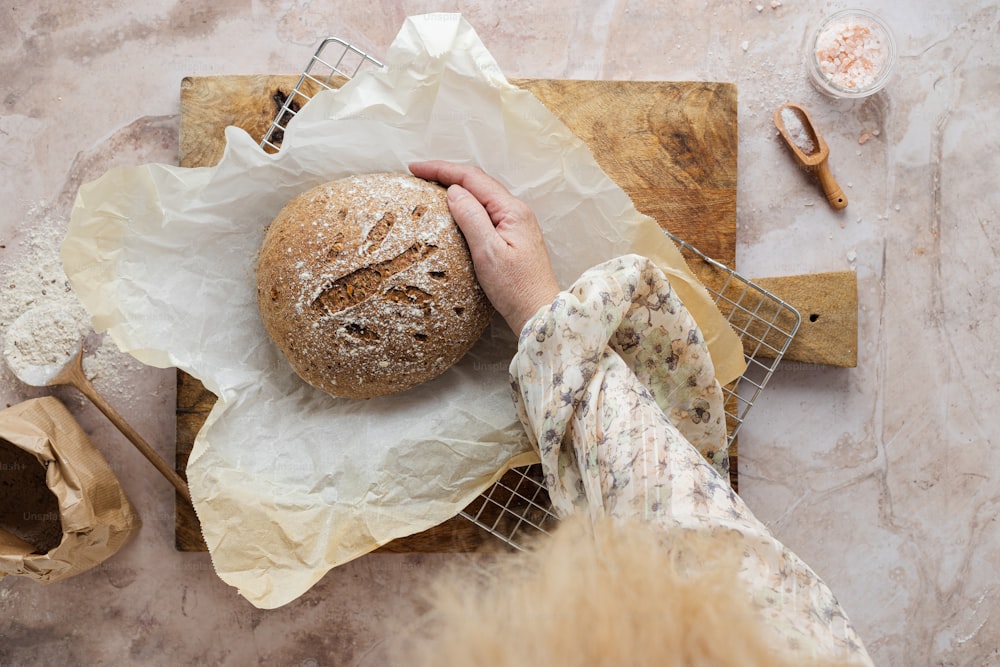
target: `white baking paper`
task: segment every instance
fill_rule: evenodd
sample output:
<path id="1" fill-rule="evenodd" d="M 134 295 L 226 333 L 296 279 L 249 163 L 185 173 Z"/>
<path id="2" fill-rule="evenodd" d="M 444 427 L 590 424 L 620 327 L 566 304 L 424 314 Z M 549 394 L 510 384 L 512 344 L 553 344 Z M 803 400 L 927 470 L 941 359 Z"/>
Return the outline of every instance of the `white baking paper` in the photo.
<path id="1" fill-rule="evenodd" d="M 453 13 L 409 17 L 389 50 L 385 69 L 360 74 L 339 90 L 320 93 L 289 123 L 280 154 L 267 155 L 242 130 L 228 127 L 226 152 L 217 167 L 189 169 L 159 164 L 116 169 L 80 189 L 62 251 L 66 272 L 99 331 L 107 330 L 120 347 L 148 365 L 181 368 L 220 397 L 196 441 L 187 469 L 192 496 L 217 573 L 257 607 L 274 608 L 299 597 L 329 570 L 394 539 L 429 528 L 455 515 L 510 467 L 536 461 L 513 409 L 507 368 L 517 342 L 498 317 L 463 361 L 435 380 L 400 395 L 366 401 L 336 400 L 302 383 L 269 340 L 256 309 L 254 262 L 265 228 L 289 199 L 314 185 L 356 173 L 405 170 L 412 160 L 444 159 L 480 165 L 533 207 L 542 225 L 558 278 L 566 286 L 595 263 L 632 251 L 651 257 L 667 272 L 706 333 L 723 383 L 743 371 L 740 344 L 654 220 L 637 212 L 626 194 L 600 170 L 586 146 L 529 93 L 510 85 L 467 21 Z"/>

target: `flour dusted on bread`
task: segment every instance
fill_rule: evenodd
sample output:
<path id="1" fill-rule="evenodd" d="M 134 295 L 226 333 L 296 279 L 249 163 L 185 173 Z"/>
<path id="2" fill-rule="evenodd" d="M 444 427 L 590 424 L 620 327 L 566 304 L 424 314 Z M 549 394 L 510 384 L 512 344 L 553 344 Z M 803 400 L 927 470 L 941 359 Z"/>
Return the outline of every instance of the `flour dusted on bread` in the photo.
<path id="1" fill-rule="evenodd" d="M 434 378 L 458 361 L 482 334 L 494 311 L 477 283 L 467 244 L 449 212 L 444 187 L 404 174 L 371 174 L 350 177 L 315 187 L 290 201 L 268 228 L 259 255 L 257 271 L 258 303 L 265 327 L 296 373 L 314 387 L 341 398 L 369 398 L 397 393 Z"/>

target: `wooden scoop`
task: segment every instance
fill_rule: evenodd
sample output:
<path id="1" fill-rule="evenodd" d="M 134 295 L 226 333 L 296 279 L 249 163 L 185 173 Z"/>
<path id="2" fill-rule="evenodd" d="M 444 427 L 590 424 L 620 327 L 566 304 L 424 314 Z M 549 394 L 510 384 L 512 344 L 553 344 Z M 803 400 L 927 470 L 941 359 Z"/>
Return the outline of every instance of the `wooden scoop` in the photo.
<path id="1" fill-rule="evenodd" d="M 190 492 L 187 484 L 177 473 L 99 393 L 87 377 L 82 366 L 82 339 L 77 341 L 75 348 L 64 361 L 52 363 L 27 363 L 18 356 L 19 343 L 24 341 L 31 332 L 26 330 L 38 321 L 39 311 L 28 311 L 20 316 L 8 329 L 3 352 L 8 366 L 21 381 L 32 386 L 54 386 L 65 385 L 74 387 L 92 402 L 119 430 L 171 483 L 187 502 L 191 502 Z M 54 320 L 69 317 L 57 309 L 45 309 L 44 318 Z"/>
<path id="2" fill-rule="evenodd" d="M 774 113 L 774 123 L 800 166 L 817 175 L 829 204 L 835 209 L 840 210 L 847 206 L 848 200 L 830 170 L 828 163 L 829 149 L 823 138 L 816 130 L 806 110 L 798 104 L 787 103 L 778 107 Z"/>

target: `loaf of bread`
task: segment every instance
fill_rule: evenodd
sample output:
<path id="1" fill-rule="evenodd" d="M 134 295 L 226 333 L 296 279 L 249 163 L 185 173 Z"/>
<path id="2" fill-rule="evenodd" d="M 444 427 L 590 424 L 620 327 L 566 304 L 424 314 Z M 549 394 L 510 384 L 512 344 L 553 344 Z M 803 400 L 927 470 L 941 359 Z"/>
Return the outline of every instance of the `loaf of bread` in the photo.
<path id="1" fill-rule="evenodd" d="M 459 360 L 482 334 L 494 311 L 476 280 L 468 247 L 448 208 L 444 187 L 404 174 L 381 173 L 349 177 L 310 189 L 289 202 L 267 229 L 259 254 L 256 278 L 259 309 L 267 332 L 296 372 L 307 383 L 334 396 L 361 399 L 394 394 L 435 378 Z"/>

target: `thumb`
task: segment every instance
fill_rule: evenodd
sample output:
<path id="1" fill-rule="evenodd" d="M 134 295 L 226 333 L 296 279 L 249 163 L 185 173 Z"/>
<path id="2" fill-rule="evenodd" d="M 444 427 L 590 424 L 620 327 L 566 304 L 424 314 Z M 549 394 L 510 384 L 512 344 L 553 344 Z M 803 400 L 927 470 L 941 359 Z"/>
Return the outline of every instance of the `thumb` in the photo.
<path id="1" fill-rule="evenodd" d="M 477 250 L 486 247 L 495 237 L 496 233 L 492 220 L 484 207 L 468 190 L 457 184 L 452 184 L 447 191 L 447 200 L 451 213 L 466 239 L 472 253 L 477 255 Z"/>

